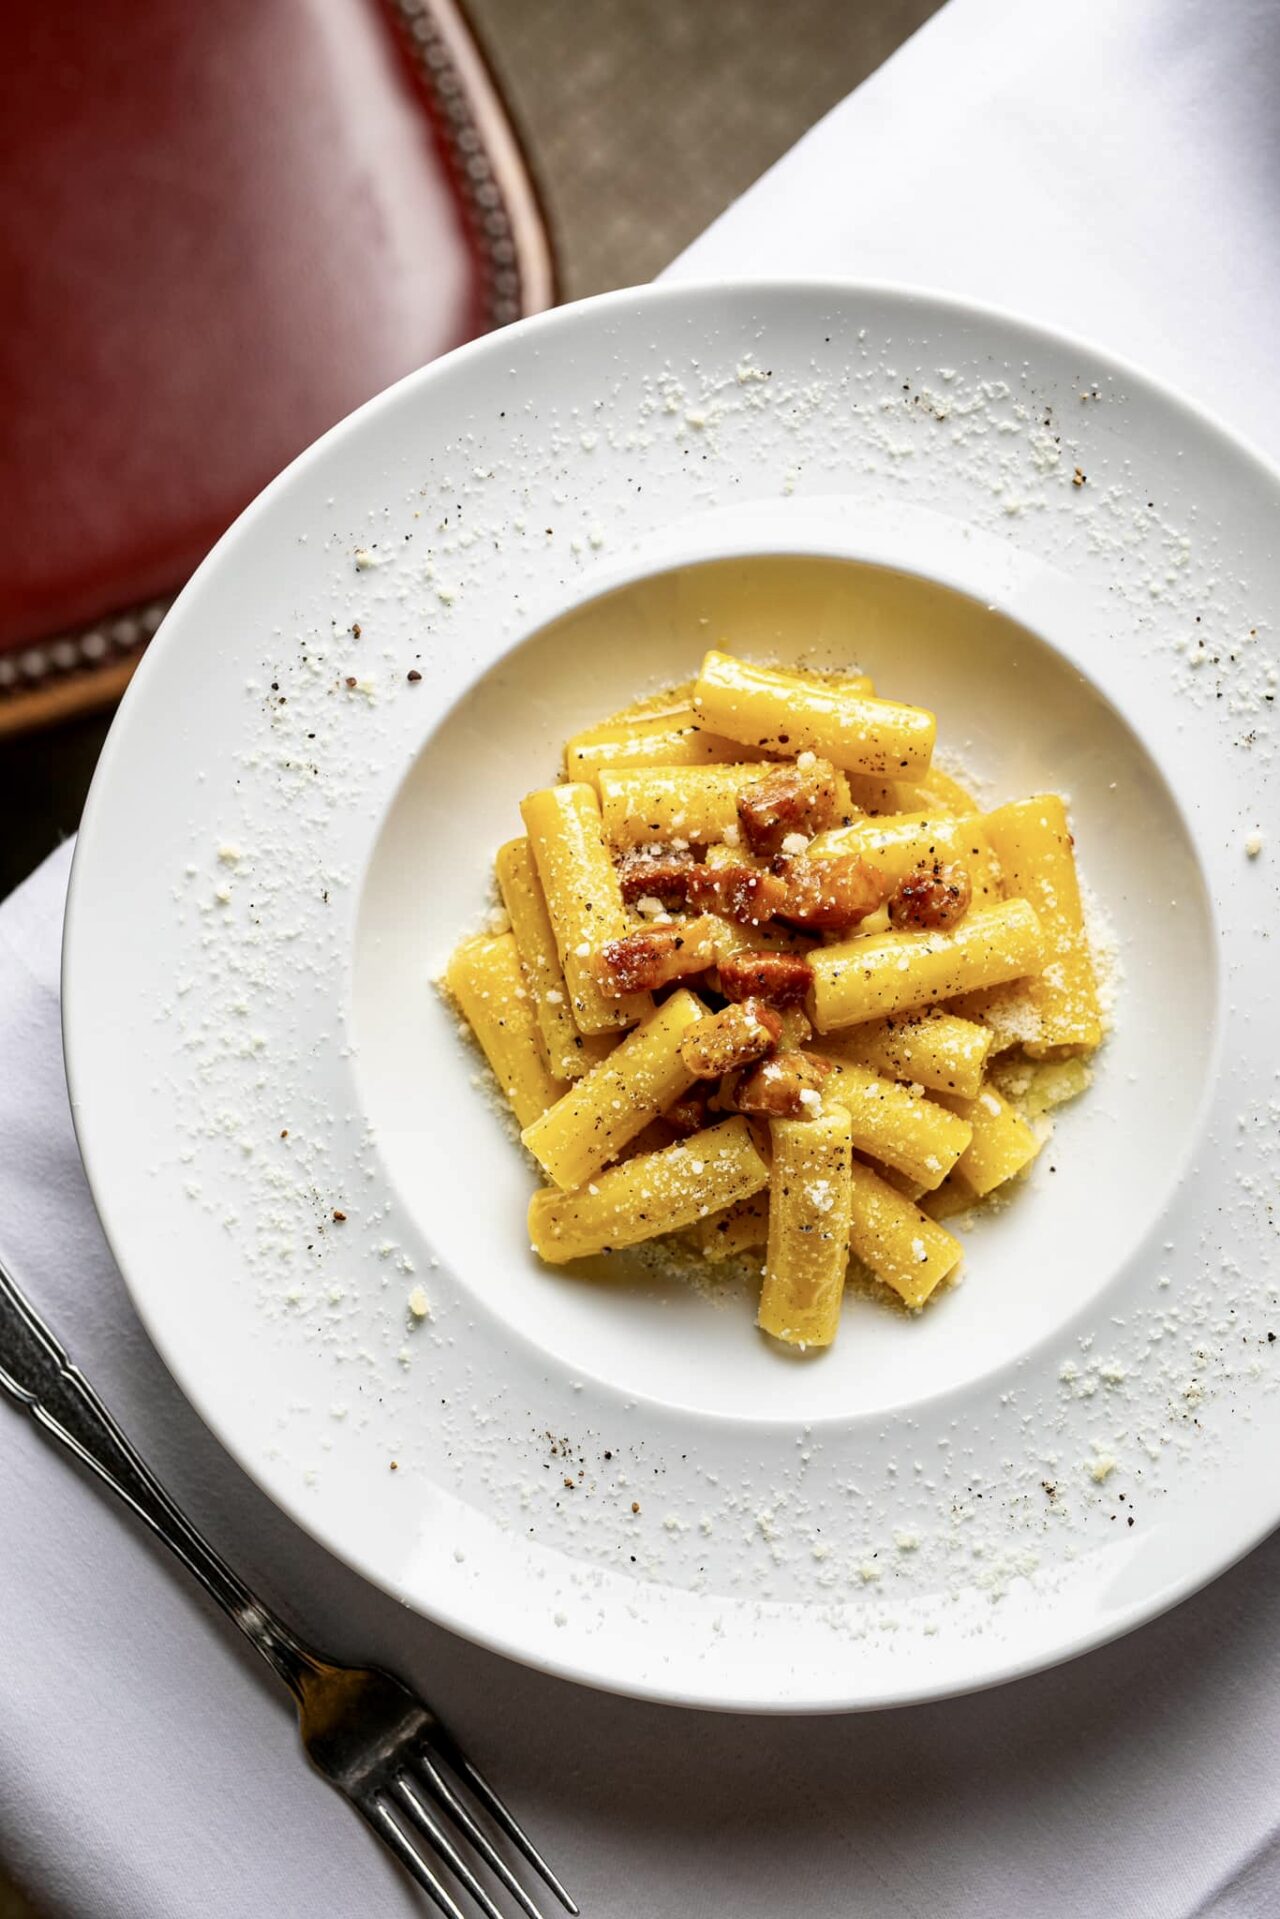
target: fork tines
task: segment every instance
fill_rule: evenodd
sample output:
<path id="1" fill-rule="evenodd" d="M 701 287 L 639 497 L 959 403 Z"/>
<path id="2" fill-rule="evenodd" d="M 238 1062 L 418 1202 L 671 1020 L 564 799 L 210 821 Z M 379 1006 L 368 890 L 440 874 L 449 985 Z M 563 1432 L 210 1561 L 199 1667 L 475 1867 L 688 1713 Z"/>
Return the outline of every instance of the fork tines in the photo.
<path id="1" fill-rule="evenodd" d="M 579 1909 L 499 1796 L 438 1725 L 433 1726 L 429 1742 L 419 1750 L 365 1814 L 447 1919 L 466 1919 L 466 1915 L 421 1853 L 418 1842 L 424 1843 L 471 1897 L 484 1919 L 505 1919 L 502 1912 L 433 1809 L 431 1802 L 464 1834 L 491 1873 L 528 1919 L 545 1919 L 540 1907 L 533 1901 L 461 1789 L 450 1781 L 440 1761 L 444 1762 L 547 1885 L 566 1912 L 577 1916 Z"/>

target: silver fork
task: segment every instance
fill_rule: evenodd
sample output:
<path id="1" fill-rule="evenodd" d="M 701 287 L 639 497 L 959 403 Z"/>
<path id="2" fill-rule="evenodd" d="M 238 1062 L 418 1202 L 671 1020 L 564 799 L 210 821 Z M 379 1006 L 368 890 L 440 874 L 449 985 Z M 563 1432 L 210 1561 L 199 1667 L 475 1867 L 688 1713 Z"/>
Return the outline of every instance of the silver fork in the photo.
<path id="1" fill-rule="evenodd" d="M 142 1518 L 250 1640 L 294 1695 L 304 1747 L 311 1762 L 351 1803 L 448 1919 L 467 1919 L 445 1880 L 450 1876 L 487 1919 L 504 1918 L 477 1870 L 487 1868 L 499 1897 L 504 1890 L 529 1919 L 543 1917 L 500 1848 L 502 1837 L 532 1866 L 568 1913 L 580 1911 L 507 1808 L 420 1698 L 384 1669 L 340 1665 L 307 1645 L 243 1583 L 181 1512 L 44 1322 L 0 1263 L 0 1386 Z"/>

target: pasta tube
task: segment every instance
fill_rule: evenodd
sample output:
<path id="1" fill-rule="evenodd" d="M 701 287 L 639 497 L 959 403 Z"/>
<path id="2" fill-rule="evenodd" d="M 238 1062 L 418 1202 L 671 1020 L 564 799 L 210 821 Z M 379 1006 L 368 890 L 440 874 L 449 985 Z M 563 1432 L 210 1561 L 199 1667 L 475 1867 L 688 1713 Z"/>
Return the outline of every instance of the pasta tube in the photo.
<path id="1" fill-rule="evenodd" d="M 854 812 L 870 816 L 895 816 L 910 812 L 933 811 L 938 817 L 950 814 L 954 809 L 948 806 L 930 805 L 922 785 L 890 781 L 850 772 L 848 776 Z"/>
<path id="2" fill-rule="evenodd" d="M 539 790 L 522 801 L 521 812 L 569 991 L 572 1014 L 579 1031 L 585 1034 L 605 1033 L 635 1025 L 653 1007 L 650 995 L 640 993 L 611 998 L 602 991 L 593 968 L 594 956 L 605 942 L 623 936 L 632 928 L 621 897 L 618 878 L 602 835 L 599 801 L 593 788 L 583 782 Z"/>
<path id="3" fill-rule="evenodd" d="M 861 1162 L 854 1160 L 851 1169 L 851 1250 L 874 1274 L 898 1292 L 908 1306 L 918 1309 L 963 1257 L 960 1242 Z"/>
<path id="4" fill-rule="evenodd" d="M 822 1085 L 823 1106 L 843 1106 L 851 1117 L 853 1146 L 900 1172 L 927 1191 L 939 1185 L 967 1148 L 972 1132 L 966 1121 L 919 1093 L 854 1063 L 836 1063 Z"/>
<path id="5" fill-rule="evenodd" d="M 809 749 L 849 772 L 908 782 L 921 778 L 928 771 L 936 734 L 936 718 L 923 709 L 864 696 L 794 674 L 753 666 L 714 650 L 707 654 L 693 692 L 693 707 L 705 725 L 731 738 L 792 756 Z"/>
<path id="6" fill-rule="evenodd" d="M 1038 971 L 1044 960 L 1044 942 L 1036 912 L 1025 900 L 1013 900 L 971 912 L 950 932 L 893 932 L 871 935 L 815 950 L 811 958 L 814 979 L 810 1012 L 819 1033 L 945 1000 L 958 993 Z"/>
<path id="7" fill-rule="evenodd" d="M 532 998 L 524 982 L 516 940 L 511 933 L 481 937 L 465 942 L 451 957 L 445 976 L 445 986 L 469 1023 L 521 1126 L 527 1126 L 561 1099 L 566 1087 L 549 1072 L 541 1049 Z"/>
<path id="8" fill-rule="evenodd" d="M 958 995 L 949 1003 L 951 1011 L 965 1020 L 981 1024 L 990 1033 L 992 1054 L 997 1055 L 1038 1040 L 1041 1032 L 1040 1017 L 1032 996 L 1034 977 L 1025 977 L 994 986 Z"/>
<path id="9" fill-rule="evenodd" d="M 762 951 L 794 956 L 807 956 L 815 947 L 814 937 L 778 921 L 767 921 L 747 926 L 718 914 L 712 914 L 715 921 L 714 944 L 717 964 L 721 964 L 741 954 Z"/>
<path id="10" fill-rule="evenodd" d="M 738 1202 L 726 1209 L 697 1222 L 691 1231 L 694 1243 L 704 1258 L 713 1263 L 719 1263 L 746 1251 L 765 1245 L 768 1231 L 768 1194 L 764 1192 Z"/>
<path id="11" fill-rule="evenodd" d="M 692 993 L 681 988 L 523 1131 L 522 1141 L 552 1180 L 563 1189 L 578 1186 L 619 1155 L 623 1147 L 694 1084 L 696 1073 L 681 1059 L 681 1042 L 688 1029 L 703 1019 L 706 1010 Z"/>
<path id="12" fill-rule="evenodd" d="M 745 1119 L 736 1117 L 656 1152 L 637 1156 L 600 1174 L 597 1179 L 571 1193 L 542 1188 L 531 1199 L 527 1224 L 534 1251 L 547 1262 L 559 1263 L 630 1245 L 679 1230 L 765 1190 L 769 1180 L 769 1168 L 756 1147 Z"/>
<path id="13" fill-rule="evenodd" d="M 616 849 L 681 840 L 692 843 L 720 842 L 738 830 L 737 797 L 762 775 L 758 763 L 600 770 L 598 777 L 605 836 Z"/>
<path id="14" fill-rule="evenodd" d="M 758 1313 L 759 1327 L 782 1341 L 809 1346 L 827 1346 L 833 1342 L 838 1326 L 850 1245 L 850 1174 L 852 1147 L 849 1114 L 840 1106 L 814 1120 L 771 1120 L 773 1160 L 769 1186 L 769 1222 L 763 1286 Z"/>
<path id="15" fill-rule="evenodd" d="M 1040 1144 L 1030 1124 L 988 1084 L 973 1100 L 941 1095 L 944 1105 L 971 1125 L 971 1141 L 955 1163 L 955 1173 L 976 1196 L 982 1197 L 1019 1173 L 1037 1156 Z"/>
<path id="16" fill-rule="evenodd" d="M 509 841 L 499 850 L 495 864 L 499 889 L 517 945 L 525 982 L 531 995 L 543 1051 L 554 1076 L 563 1080 L 578 1078 L 608 1052 L 613 1040 L 607 1035 L 587 1037 L 578 1032 L 570 1007 L 569 995 L 546 905 L 527 840 L 523 838 Z"/>
<path id="17" fill-rule="evenodd" d="M 958 816 L 973 815 L 981 811 L 978 802 L 964 784 L 935 763 L 931 763 L 927 776 L 918 790 L 924 807 L 936 811 L 944 810 Z"/>
<path id="18" fill-rule="evenodd" d="M 691 706 L 673 712 L 612 721 L 590 728 L 569 740 L 564 753 L 568 780 L 594 780 L 602 769 L 683 766 L 765 759 L 763 749 L 750 748 L 701 727 Z"/>
<path id="19" fill-rule="evenodd" d="M 932 1091 L 975 1097 L 981 1088 L 983 1072 L 993 1044 L 992 1034 L 981 1024 L 946 1012 L 934 1011 L 871 1021 L 839 1032 L 823 1042 L 823 1055 L 835 1061 L 863 1066 L 887 1078 L 916 1083 Z"/>
<path id="20" fill-rule="evenodd" d="M 808 849 L 811 858 L 851 853 L 863 857 L 895 887 L 924 868 L 942 864 L 961 864 L 970 876 L 975 906 L 1000 900 L 990 848 L 982 822 L 972 817 L 960 819 L 919 812 L 858 820 L 847 826 L 835 827 L 817 836 Z"/>
<path id="21" fill-rule="evenodd" d="M 1006 894 L 1028 900 L 1038 913 L 1045 936 L 1045 965 L 1030 990 L 1030 1000 L 1039 1018 L 1040 1032 L 1025 1048 L 1034 1058 L 1089 1051 L 1100 1045 L 1103 1029 L 1093 964 L 1084 925 L 1077 873 L 1065 805 L 1059 796 L 1050 794 L 1003 806 L 985 817 L 988 834 L 1001 867 Z"/>

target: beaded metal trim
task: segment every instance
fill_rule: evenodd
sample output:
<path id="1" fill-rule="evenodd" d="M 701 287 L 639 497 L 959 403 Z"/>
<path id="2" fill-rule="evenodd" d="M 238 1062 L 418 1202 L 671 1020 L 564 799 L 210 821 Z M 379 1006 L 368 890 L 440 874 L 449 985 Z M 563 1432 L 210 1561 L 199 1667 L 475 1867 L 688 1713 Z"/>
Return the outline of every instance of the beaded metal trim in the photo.
<path id="1" fill-rule="evenodd" d="M 471 103 L 445 37 L 430 10 L 430 0 L 390 0 L 407 37 L 409 54 L 436 110 L 450 168 L 465 208 L 470 237 L 480 258 L 484 275 L 483 306 L 485 332 L 519 319 L 523 310 L 520 261 L 508 208 L 473 114 Z"/>
<path id="2" fill-rule="evenodd" d="M 157 629 L 172 600 L 168 598 L 154 601 L 52 640 L 39 642 L 14 652 L 0 653 L 0 701 L 37 690 L 56 678 L 60 679 L 76 672 L 103 668 L 140 651 Z"/>
<path id="3" fill-rule="evenodd" d="M 463 204 L 470 239 L 481 264 L 483 331 L 491 331 L 520 318 L 524 310 L 521 265 L 510 212 L 474 116 L 471 101 L 447 40 L 430 11 L 430 0 L 390 0 L 390 9 L 399 26 L 418 79 L 430 97 L 451 174 Z M 0 704 L 139 654 L 157 629 L 174 596 L 169 596 L 97 621 L 87 627 L 0 656 Z"/>

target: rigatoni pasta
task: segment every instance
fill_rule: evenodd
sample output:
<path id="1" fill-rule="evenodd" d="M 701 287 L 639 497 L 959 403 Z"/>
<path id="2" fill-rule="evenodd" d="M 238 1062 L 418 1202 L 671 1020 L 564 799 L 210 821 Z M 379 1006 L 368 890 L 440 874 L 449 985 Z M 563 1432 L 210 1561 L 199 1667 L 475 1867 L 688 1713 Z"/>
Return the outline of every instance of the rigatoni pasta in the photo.
<path id="1" fill-rule="evenodd" d="M 911 1087 L 880 1076 L 859 1064 L 834 1062 L 823 1086 L 823 1107 L 834 1102 L 846 1108 L 853 1126 L 853 1141 L 859 1151 L 899 1171 L 927 1191 L 939 1185 L 970 1144 L 971 1130 L 966 1120 Z"/>
<path id="2" fill-rule="evenodd" d="M 628 1027 L 642 1019 L 652 1003 L 645 993 L 613 999 L 602 992 L 591 963 L 603 942 L 625 935 L 629 924 L 614 866 L 604 841 L 599 802 L 593 787 L 582 783 L 571 783 L 530 794 L 520 807 L 568 987 L 574 1021 L 583 1034 L 596 1034 Z"/>
<path id="3" fill-rule="evenodd" d="M 1000 898 L 992 850 L 980 819 L 915 812 L 856 820 L 849 825 L 830 829 L 816 837 L 809 851 L 816 857 L 831 853 L 857 853 L 874 864 L 895 886 L 924 870 L 955 863 L 963 867 L 969 879 L 972 898 L 980 904 Z"/>
<path id="4" fill-rule="evenodd" d="M 579 1077 L 610 1049 L 611 1037 L 582 1034 L 574 1020 L 569 993 L 547 910 L 527 838 L 507 842 L 496 855 L 495 875 L 516 943 L 524 981 L 531 997 L 544 1053 L 552 1075 L 563 1080 Z"/>
<path id="5" fill-rule="evenodd" d="M 982 1024 L 943 1010 L 911 1012 L 864 1023 L 824 1037 L 822 1047 L 828 1057 L 865 1067 L 882 1076 L 917 1084 L 933 1093 L 949 1093 L 970 1099 L 979 1093 L 993 1042 L 991 1031 Z"/>
<path id="6" fill-rule="evenodd" d="M 685 1064 L 680 1046 L 689 1028 L 701 1022 L 706 1010 L 692 993 L 680 989 L 605 1058 L 525 1127 L 521 1140 L 555 1184 L 567 1188 L 578 1185 L 618 1156 L 624 1146 L 693 1084 L 697 1074 Z"/>
<path id="7" fill-rule="evenodd" d="M 704 723 L 723 734 L 787 758 L 809 750 L 850 772 L 909 782 L 928 771 L 936 734 L 935 716 L 926 710 L 855 693 L 846 685 L 828 685 L 784 671 L 753 666 L 715 650 L 707 655 L 693 690 L 693 708 Z"/>
<path id="8" fill-rule="evenodd" d="M 624 1161 L 572 1193 L 542 1189 L 532 1196 L 528 1219 L 529 1235 L 535 1251 L 548 1262 L 559 1263 L 630 1245 L 689 1226 L 716 1211 L 751 1197 L 769 1184 L 769 1165 L 758 1149 L 745 1119 L 729 1119 L 668 1147 Z"/>
<path id="9" fill-rule="evenodd" d="M 1045 961 L 1045 944 L 1037 914 L 1025 900 L 1012 900 L 968 914 L 953 932 L 891 932 L 830 946 L 815 956 L 810 1014 L 820 1034 L 898 1012 L 943 1002 L 963 992 L 1039 972 Z"/>
<path id="10" fill-rule="evenodd" d="M 526 833 L 501 847 L 494 866 L 512 931 L 465 940 L 450 963 L 443 985 L 475 1032 L 544 1181 L 528 1207 L 533 1251 L 555 1266 L 679 1235 L 690 1256 L 756 1276 L 761 1331 L 791 1346 L 822 1348 L 837 1336 L 848 1269 L 873 1278 L 916 1312 L 953 1276 L 962 1258 L 962 1242 L 942 1225 L 1030 1174 L 1062 1090 L 1038 1079 L 1070 1072 L 1070 1094 L 1082 1091 L 1104 1024 L 1065 804 L 1054 794 L 1012 800 L 984 814 L 968 785 L 932 764 L 936 722 L 928 707 L 879 698 L 865 676 L 750 665 L 719 649 L 706 655 L 696 681 L 578 732 L 565 748 L 566 779 L 526 796 L 520 808 Z"/>
<path id="11" fill-rule="evenodd" d="M 515 938 L 510 933 L 466 941 L 452 956 L 446 976 L 448 990 L 470 1025 L 520 1125 L 528 1125 L 557 1103 L 565 1090 L 564 1082 L 555 1078 L 547 1066 L 538 1035 L 532 998 L 525 984 Z"/>
<path id="12" fill-rule="evenodd" d="M 1021 1173 L 1038 1154 L 1040 1143 L 1031 1125 L 989 1084 L 970 1100 L 940 1094 L 945 1104 L 970 1127 L 970 1139 L 954 1165 L 955 1174 L 973 1194 L 981 1198 Z"/>
<path id="13" fill-rule="evenodd" d="M 738 1202 L 697 1222 L 690 1230 L 690 1235 L 699 1253 L 709 1262 L 719 1263 L 766 1244 L 769 1215 L 767 1191 Z"/>
<path id="14" fill-rule="evenodd" d="M 602 769 L 685 766 L 738 762 L 766 757 L 762 749 L 750 748 L 703 728 L 691 706 L 685 706 L 657 714 L 644 714 L 603 723 L 574 736 L 565 747 L 565 768 L 567 780 L 595 780 Z"/>
<path id="15" fill-rule="evenodd" d="M 838 1105 L 819 1117 L 800 1121 L 774 1120 L 771 1124 L 772 1165 L 770 1174 L 768 1239 L 757 1323 L 762 1329 L 788 1344 L 822 1347 L 831 1344 L 838 1327 L 850 1246 L 852 1131 L 848 1112 Z"/>
<path id="16" fill-rule="evenodd" d="M 1025 1043 L 1031 1057 L 1051 1057 L 1093 1051 L 1101 1041 L 1102 1026 L 1093 961 L 1084 927 L 1082 905 L 1065 805 L 1060 796 L 1049 794 L 1002 806 L 987 816 L 988 833 L 1009 894 L 1029 900 L 1037 912 L 1046 940 L 1046 964 L 1029 985 L 1030 999 L 1039 1023 L 1038 1035 Z"/>
<path id="17" fill-rule="evenodd" d="M 616 850 L 649 844 L 668 845 L 677 840 L 704 846 L 736 841 L 738 831 L 738 804 L 742 793 L 763 777 L 759 762 L 691 766 L 602 768 L 598 780 L 605 837 Z M 853 811 L 847 784 L 841 776 L 837 790 L 839 811 L 847 817 Z"/>
<path id="18" fill-rule="evenodd" d="M 865 1165 L 855 1162 L 851 1167 L 850 1230 L 851 1250 L 876 1277 L 892 1288 L 910 1308 L 921 1308 L 940 1283 L 956 1269 L 964 1251 L 958 1240 Z"/>

